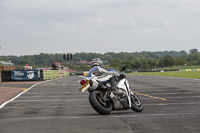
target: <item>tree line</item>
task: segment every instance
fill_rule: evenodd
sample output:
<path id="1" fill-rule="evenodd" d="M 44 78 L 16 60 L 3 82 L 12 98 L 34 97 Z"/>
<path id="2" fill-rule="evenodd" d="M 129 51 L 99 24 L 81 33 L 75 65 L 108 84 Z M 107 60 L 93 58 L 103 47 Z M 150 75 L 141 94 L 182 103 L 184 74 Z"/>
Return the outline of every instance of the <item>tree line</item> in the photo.
<path id="1" fill-rule="evenodd" d="M 191 65 L 200 65 L 200 51 L 199 53 L 197 49 L 191 49 L 188 53 L 184 51 L 171 51 L 149 52 L 145 51 L 141 52 L 132 52 L 134 53 L 122 52 L 118 53 L 110 52 L 104 54 L 98 53 L 83 53 L 85 52 L 78 53 L 74 53 L 73 55 L 73 59 L 69 61 L 64 60 L 63 58 L 63 54 L 54 54 L 42 53 L 38 55 L 34 55 L 14 56 L 0 56 L 1 60 L 6 61 L 10 61 L 15 64 L 16 68 L 20 69 L 27 64 L 34 67 L 34 68 L 43 67 L 51 67 L 52 63 L 55 61 L 60 62 L 63 66 L 67 66 L 71 68 L 71 69 L 80 70 L 89 70 L 91 66 L 87 64 L 80 63 L 81 60 L 84 60 L 90 62 L 92 59 L 97 57 L 102 59 L 105 63 L 103 64 L 107 66 L 107 67 L 111 67 L 115 69 L 119 69 L 122 64 L 126 64 L 128 70 L 133 71 L 140 71 L 156 69 L 166 67 L 176 66 Z"/>

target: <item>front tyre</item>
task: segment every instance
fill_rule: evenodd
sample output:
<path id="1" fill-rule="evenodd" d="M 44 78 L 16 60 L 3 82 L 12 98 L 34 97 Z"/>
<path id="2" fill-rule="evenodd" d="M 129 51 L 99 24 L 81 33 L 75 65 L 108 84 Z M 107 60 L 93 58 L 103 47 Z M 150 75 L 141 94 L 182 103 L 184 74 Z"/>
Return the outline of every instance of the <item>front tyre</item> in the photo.
<path id="1" fill-rule="evenodd" d="M 131 109 L 135 111 L 136 112 L 142 112 L 143 110 L 143 106 L 141 101 L 137 95 L 135 94 L 133 95 L 131 95 Z"/>
<path id="2" fill-rule="evenodd" d="M 96 111 L 100 114 L 103 115 L 107 115 L 111 113 L 112 109 L 112 105 L 110 101 L 104 101 L 103 98 L 103 93 L 99 91 L 95 91 L 97 90 L 93 91 L 92 91 L 89 96 L 89 101 L 91 105 L 94 109 Z"/>

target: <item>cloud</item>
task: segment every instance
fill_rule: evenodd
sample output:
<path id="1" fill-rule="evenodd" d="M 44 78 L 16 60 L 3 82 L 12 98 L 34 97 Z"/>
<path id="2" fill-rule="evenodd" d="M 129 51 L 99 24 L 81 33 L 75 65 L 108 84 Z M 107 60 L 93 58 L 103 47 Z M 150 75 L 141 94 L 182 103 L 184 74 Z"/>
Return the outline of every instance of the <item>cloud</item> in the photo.
<path id="1" fill-rule="evenodd" d="M 72 51 L 86 51 L 95 52 L 99 50 L 99 52 L 115 51 L 152 50 L 174 50 L 182 48 L 189 49 L 187 44 L 191 42 L 195 47 L 200 42 L 199 38 L 200 28 L 199 24 L 200 20 L 200 10 L 198 6 L 200 1 L 196 0 L 153 0 L 155 1 L 147 0 L 78 0 L 16 0 L 0 0 L 0 43 L 4 44 L 9 49 L 16 46 L 23 47 L 28 45 L 33 49 L 33 53 L 39 50 L 34 48 L 40 46 L 41 50 L 38 52 L 47 51 L 55 52 L 64 51 L 63 49 L 68 49 Z M 123 48 L 116 47 L 116 45 L 123 45 Z M 7 54 L 9 52 L 5 50 L 2 54 Z M 20 54 L 24 51 L 20 52 L 14 54 Z M 100 45 L 102 47 L 95 47 Z"/>

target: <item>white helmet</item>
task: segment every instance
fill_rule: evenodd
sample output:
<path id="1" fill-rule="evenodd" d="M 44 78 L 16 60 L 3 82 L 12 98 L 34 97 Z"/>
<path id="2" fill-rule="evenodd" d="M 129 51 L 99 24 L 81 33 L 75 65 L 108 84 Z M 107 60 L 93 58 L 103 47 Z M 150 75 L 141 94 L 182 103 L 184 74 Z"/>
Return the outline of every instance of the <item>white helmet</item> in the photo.
<path id="1" fill-rule="evenodd" d="M 99 66 L 103 65 L 103 61 L 99 58 L 94 58 L 92 61 L 92 67 L 95 66 Z"/>

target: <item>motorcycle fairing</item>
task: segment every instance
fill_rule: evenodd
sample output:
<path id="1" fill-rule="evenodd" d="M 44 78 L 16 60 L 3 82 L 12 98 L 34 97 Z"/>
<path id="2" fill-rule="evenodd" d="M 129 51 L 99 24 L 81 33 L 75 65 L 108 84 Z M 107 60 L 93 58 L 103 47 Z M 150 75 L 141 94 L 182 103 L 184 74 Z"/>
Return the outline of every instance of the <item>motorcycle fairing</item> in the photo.
<path id="1" fill-rule="evenodd" d="M 130 94 L 131 96 L 131 91 L 129 91 L 129 84 L 128 83 L 129 81 L 125 79 L 121 79 L 123 80 L 120 80 L 117 86 L 118 88 L 123 89 L 126 93 L 128 97 L 129 105 L 130 109 L 131 107 L 131 101 Z"/>

